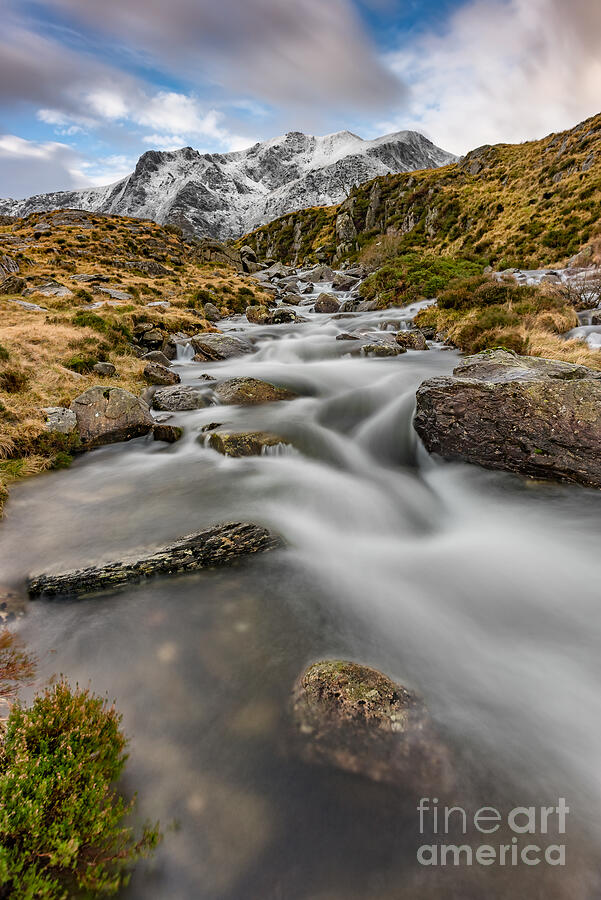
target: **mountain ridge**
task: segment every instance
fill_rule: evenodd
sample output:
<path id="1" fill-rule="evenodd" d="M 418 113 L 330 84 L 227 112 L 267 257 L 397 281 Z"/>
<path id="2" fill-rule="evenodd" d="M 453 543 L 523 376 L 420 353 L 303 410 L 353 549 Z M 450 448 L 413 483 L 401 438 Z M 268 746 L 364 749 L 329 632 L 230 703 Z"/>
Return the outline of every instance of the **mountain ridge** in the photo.
<path id="1" fill-rule="evenodd" d="M 290 132 L 241 150 L 223 154 L 203 153 L 188 146 L 176 151 L 149 150 L 140 157 L 133 172 L 124 179 L 103 187 L 40 194 L 20 200 L 0 200 L 0 214 L 22 216 L 32 213 L 68 208 L 151 219 L 161 224 L 178 224 L 186 233 L 220 239 L 235 238 L 281 215 L 311 206 L 328 206 L 343 200 L 353 187 L 377 176 L 445 165 L 455 160 L 455 156 L 439 148 L 417 131 L 400 131 L 367 141 L 347 130 L 318 137 L 297 132 Z"/>

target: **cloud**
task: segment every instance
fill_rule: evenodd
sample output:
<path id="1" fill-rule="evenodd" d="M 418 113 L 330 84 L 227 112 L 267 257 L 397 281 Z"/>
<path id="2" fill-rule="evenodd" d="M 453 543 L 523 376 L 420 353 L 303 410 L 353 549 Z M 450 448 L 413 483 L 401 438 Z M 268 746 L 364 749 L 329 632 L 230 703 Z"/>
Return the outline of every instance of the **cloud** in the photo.
<path id="1" fill-rule="evenodd" d="M 392 120 L 378 124 L 384 130 L 410 126 L 424 131 L 446 149 L 461 153 L 485 143 L 524 141 L 566 128 L 598 112 L 601 104 L 599 89 L 601 82 L 601 4 L 587 0 L 573 0 L 568 4 L 561 0 L 471 0 L 452 16 L 439 34 L 427 33 L 400 48 L 390 59 L 392 68 L 410 83 L 409 116 L 406 108 Z"/>
<path id="2" fill-rule="evenodd" d="M 42 143 L 26 140 L 14 135 L 0 135 L 0 198 L 19 198 L 43 192 L 62 189 L 74 189 L 87 186 L 91 183 L 82 173 L 80 167 L 82 159 L 69 145 L 57 142 L 46 142 Z"/>
<path id="3" fill-rule="evenodd" d="M 111 5 L 110 13 L 96 0 L 42 0 L 48 5 L 67 11 L 74 20 L 86 23 L 136 47 L 152 59 L 194 81 L 200 76 L 210 78 L 238 92 L 242 84 L 247 94 L 294 109 L 310 107 L 331 112 L 334 105 L 340 113 L 349 110 L 383 108 L 392 101 L 400 101 L 402 87 L 394 73 L 384 66 L 363 28 L 350 0 L 243 0 L 169 0 L 123 0 Z"/>

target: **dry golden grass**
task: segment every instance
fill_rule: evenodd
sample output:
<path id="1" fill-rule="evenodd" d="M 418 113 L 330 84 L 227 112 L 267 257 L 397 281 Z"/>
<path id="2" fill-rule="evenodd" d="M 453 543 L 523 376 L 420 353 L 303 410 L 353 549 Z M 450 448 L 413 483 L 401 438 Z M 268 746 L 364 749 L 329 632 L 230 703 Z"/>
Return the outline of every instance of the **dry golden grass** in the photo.
<path id="1" fill-rule="evenodd" d="M 60 212 L 34 215 L 10 225 L 0 227 L 3 251 L 17 260 L 33 294 L 23 299 L 45 307 L 46 311 L 30 311 L 8 300 L 21 298 L 0 296 L 0 510 L 7 486 L 13 479 L 38 472 L 56 463 L 53 450 L 41 451 L 39 438 L 44 432 L 44 406 L 69 406 L 74 398 L 95 383 L 120 387 L 138 394 L 147 386 L 143 376 L 144 363 L 128 344 L 137 323 L 150 322 L 167 334 L 218 330 L 203 318 L 203 303 L 209 299 L 224 313 L 243 312 L 246 307 L 267 297 L 257 283 L 238 274 L 229 264 L 204 261 L 195 244 L 184 241 L 182 235 L 153 223 L 133 219 L 84 214 L 91 226 L 65 224 L 65 216 Z M 132 299 L 114 307 L 107 303 L 87 312 L 90 302 L 110 299 L 88 283 L 73 281 L 72 274 L 99 274 L 111 278 L 107 285 L 131 294 Z M 119 378 L 103 378 L 74 371 L 74 359 L 109 361 L 115 365 Z M 51 278 L 72 290 L 73 297 L 50 298 L 34 292 L 36 287 Z M 170 271 L 152 275 L 135 269 L 156 263 Z M 146 305 L 161 300 L 171 304 L 166 308 Z M 77 313 L 84 324 L 73 323 Z M 51 225 L 48 234 L 41 223 Z"/>

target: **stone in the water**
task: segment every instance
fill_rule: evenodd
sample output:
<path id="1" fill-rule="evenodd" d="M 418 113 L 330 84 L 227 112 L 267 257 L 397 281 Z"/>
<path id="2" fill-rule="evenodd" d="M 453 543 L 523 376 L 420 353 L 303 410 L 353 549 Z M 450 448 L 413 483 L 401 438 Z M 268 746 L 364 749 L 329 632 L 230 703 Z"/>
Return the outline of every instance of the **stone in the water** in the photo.
<path id="1" fill-rule="evenodd" d="M 154 409 L 164 411 L 186 411 L 204 408 L 210 404 L 210 399 L 206 388 L 189 385 L 175 385 L 177 386 L 162 389 L 157 391 L 154 395 L 152 403 Z"/>
<path id="2" fill-rule="evenodd" d="M 409 330 L 405 331 L 400 331 L 396 336 L 396 341 L 399 346 L 409 349 L 419 351 L 424 351 L 428 349 L 426 339 L 423 333 L 418 330 Z"/>
<path id="3" fill-rule="evenodd" d="M 106 362 L 97 362 L 93 367 L 93 372 L 98 375 L 106 377 L 114 377 L 116 374 L 116 368 L 113 364 Z"/>
<path id="4" fill-rule="evenodd" d="M 265 432 L 251 432 L 233 433 L 221 431 L 215 431 L 210 434 L 208 441 L 208 446 L 225 456 L 237 457 L 256 456 L 261 455 L 264 448 L 289 443 L 282 438 L 276 435 Z"/>
<path id="5" fill-rule="evenodd" d="M 198 570 L 230 565 L 238 560 L 256 553 L 278 548 L 282 545 L 281 539 L 262 527 L 252 523 L 228 523 L 212 527 L 195 534 L 189 535 L 170 545 L 144 556 L 127 558 L 96 567 L 59 574 L 43 574 L 29 578 L 28 590 L 30 598 L 58 596 L 83 596 L 114 589 L 129 583 L 137 583 L 151 577 L 163 575 L 177 575 Z"/>
<path id="6" fill-rule="evenodd" d="M 77 426 L 83 446 L 88 448 L 127 440 L 147 434 L 153 427 L 154 423 L 147 404 L 138 397 L 120 388 L 107 388 L 96 386 L 88 389 L 71 403 L 71 409 L 77 416 Z"/>
<path id="7" fill-rule="evenodd" d="M 253 305 L 246 308 L 246 317 L 249 322 L 255 324 L 265 324 L 271 321 L 271 315 L 268 309 L 263 305 Z"/>
<path id="8" fill-rule="evenodd" d="M 294 399 L 297 395 L 287 389 L 275 386 L 270 383 L 249 377 L 240 377 L 227 380 L 217 385 L 215 393 L 220 403 L 227 405 L 254 405 L 269 402 Z"/>
<path id="9" fill-rule="evenodd" d="M 238 356 L 252 351 L 252 346 L 249 341 L 233 336 L 222 334 L 205 334 L 201 333 L 192 337 L 191 341 L 198 359 L 206 361 L 214 361 L 226 359 Z"/>
<path id="10" fill-rule="evenodd" d="M 439 377 L 426 380 L 418 389 L 415 428 L 429 451 L 448 459 L 476 463 L 488 468 L 506 470 L 537 478 L 548 478 L 601 488 L 601 373 L 582 366 L 541 358 L 519 356 L 510 351 L 494 350 L 468 357 L 455 369 L 452 377 Z"/>
<path id="11" fill-rule="evenodd" d="M 332 285 L 334 289 L 345 292 L 353 289 L 357 284 L 359 280 L 357 277 L 344 273 L 337 273 L 333 279 Z"/>
<path id="12" fill-rule="evenodd" d="M 338 312 L 340 308 L 340 304 L 336 297 L 327 293 L 321 293 L 315 303 L 315 313 L 333 313 Z"/>
<path id="13" fill-rule="evenodd" d="M 327 265 L 318 265 L 305 274 L 299 277 L 299 281 L 312 283 L 329 282 L 333 282 L 336 273 Z"/>
<path id="14" fill-rule="evenodd" d="M 386 357 L 398 356 L 399 355 L 407 352 L 405 348 L 395 343 L 382 342 L 380 343 L 372 343 L 363 345 L 362 351 L 365 356 Z"/>
<path id="15" fill-rule="evenodd" d="M 162 386 L 167 386 L 179 384 L 181 380 L 179 375 L 160 363 L 151 361 L 147 363 L 144 369 L 144 377 L 150 384 Z"/>
<path id="16" fill-rule="evenodd" d="M 430 783 L 440 788 L 447 788 L 451 777 L 449 752 L 442 743 L 423 704 L 414 694 L 373 668 L 346 661 L 331 660 L 312 664 L 299 678 L 293 691 L 293 717 L 303 757 L 310 762 L 329 765 L 382 782 L 415 789 L 418 784 Z"/>
<path id="17" fill-rule="evenodd" d="M 67 435 L 71 435 L 77 430 L 77 418 L 75 413 L 70 409 L 62 407 L 49 407 L 42 410 L 47 415 L 45 426 L 47 432 Z"/>
<path id="18" fill-rule="evenodd" d="M 343 332 L 336 336 L 336 340 L 345 341 L 355 341 L 359 340 L 359 336 L 344 332 Z"/>
<path id="19" fill-rule="evenodd" d="M 176 426 L 163 423 L 159 423 L 154 426 L 153 435 L 154 440 L 169 443 L 174 443 L 180 440 L 183 435 L 183 428 Z"/>
<path id="20" fill-rule="evenodd" d="M 283 307 L 279 307 L 273 311 L 271 318 L 272 324 L 277 325 L 300 321 L 293 309 Z"/>

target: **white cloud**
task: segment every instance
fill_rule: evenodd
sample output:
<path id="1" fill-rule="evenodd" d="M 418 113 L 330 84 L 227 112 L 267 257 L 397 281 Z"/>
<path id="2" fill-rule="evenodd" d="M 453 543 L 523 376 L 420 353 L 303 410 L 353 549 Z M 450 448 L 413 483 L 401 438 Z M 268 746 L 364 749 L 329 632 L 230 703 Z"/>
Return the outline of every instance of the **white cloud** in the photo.
<path id="1" fill-rule="evenodd" d="M 47 191 L 75 189 L 89 186 L 91 182 L 81 170 L 82 158 L 68 145 L 58 142 L 41 142 L 29 141 L 15 135 L 5 134 L 0 136 L 0 196 L 19 198 Z"/>
<path id="2" fill-rule="evenodd" d="M 471 0 L 454 14 L 441 32 L 424 34 L 401 47 L 389 60 L 393 69 L 410 84 L 409 116 L 406 108 L 391 120 L 378 124 L 383 131 L 409 126 L 424 131 L 446 149 L 461 153 L 485 143 L 516 142 L 543 136 L 570 126 L 599 111 L 601 75 L 601 3 L 584 0 L 573 0 L 568 4 L 561 0 Z"/>

